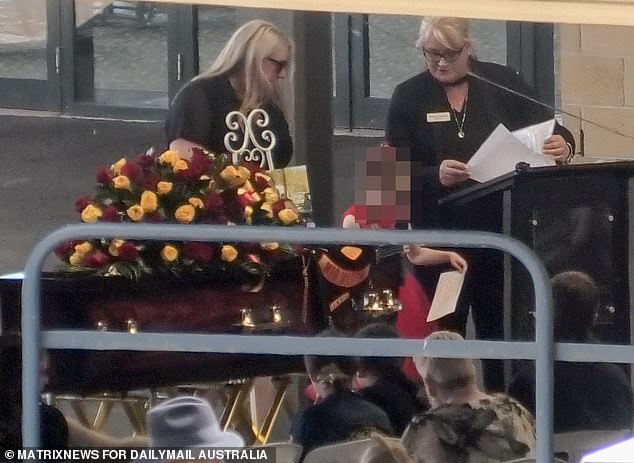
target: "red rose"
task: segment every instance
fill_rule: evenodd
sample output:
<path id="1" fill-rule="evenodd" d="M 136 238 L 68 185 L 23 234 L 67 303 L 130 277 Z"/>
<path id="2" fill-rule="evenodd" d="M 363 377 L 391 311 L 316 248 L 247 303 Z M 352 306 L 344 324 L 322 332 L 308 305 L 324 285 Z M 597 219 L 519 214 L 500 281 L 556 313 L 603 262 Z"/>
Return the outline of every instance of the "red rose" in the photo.
<path id="1" fill-rule="evenodd" d="M 185 242 L 183 249 L 183 255 L 197 262 L 206 264 L 210 262 L 213 258 L 214 252 L 213 248 L 210 244 L 206 243 L 198 242 Z"/>
<path id="2" fill-rule="evenodd" d="M 74 248 L 78 241 L 74 240 L 60 243 L 59 245 L 55 247 L 54 252 L 57 257 L 63 260 L 67 258 L 74 253 Z"/>
<path id="3" fill-rule="evenodd" d="M 126 241 L 118 249 L 118 256 L 121 261 L 134 262 L 139 256 L 139 252 L 132 242 Z"/>
<path id="4" fill-rule="evenodd" d="M 202 150 L 198 149 L 192 149 L 192 157 L 189 164 L 189 171 L 192 179 L 196 179 L 205 173 L 210 164 L 210 159 Z"/>
<path id="5" fill-rule="evenodd" d="M 108 206 L 102 210 L 102 218 L 101 216 L 102 221 L 107 222 L 119 222 L 121 218 L 121 216 L 118 210 L 115 206 L 111 205 Z"/>
<path id="6" fill-rule="evenodd" d="M 161 180 L 160 176 L 154 172 L 147 172 L 144 176 L 141 184 L 144 190 L 156 191 L 158 182 Z"/>
<path id="7" fill-rule="evenodd" d="M 110 168 L 106 167 L 101 167 L 98 171 L 96 176 L 97 182 L 105 186 L 109 186 L 111 184 L 112 180 L 114 177 L 113 173 Z"/>
<path id="8" fill-rule="evenodd" d="M 267 174 L 263 172 L 258 172 L 252 175 L 252 182 L 257 191 L 263 192 L 267 188 L 272 186 L 273 184 L 272 178 Z"/>
<path id="9" fill-rule="evenodd" d="M 75 202 L 75 210 L 79 213 L 81 213 L 87 206 L 93 202 L 91 197 L 88 195 L 81 195 Z"/>
<path id="10" fill-rule="evenodd" d="M 148 151 L 148 152 L 140 154 L 137 158 L 136 163 L 143 168 L 147 168 L 151 167 L 154 163 L 155 162 L 155 158 L 151 151 Z"/>
<path id="11" fill-rule="evenodd" d="M 286 204 L 284 200 L 279 200 L 274 203 L 273 203 L 272 207 L 273 217 L 277 217 L 280 211 L 286 208 Z"/>
<path id="12" fill-rule="evenodd" d="M 204 198 L 205 209 L 211 213 L 216 213 L 222 208 L 224 204 L 224 200 L 222 196 L 218 194 L 212 194 Z"/>
<path id="13" fill-rule="evenodd" d="M 95 268 L 101 268 L 105 266 L 109 263 L 110 259 L 107 254 L 100 250 L 96 250 L 86 255 L 83 261 L 83 264 L 88 267 Z"/>
<path id="14" fill-rule="evenodd" d="M 127 161 L 121 169 L 121 174 L 127 177 L 132 180 L 137 178 L 137 177 L 141 171 L 141 168 L 139 164 L 133 161 Z"/>

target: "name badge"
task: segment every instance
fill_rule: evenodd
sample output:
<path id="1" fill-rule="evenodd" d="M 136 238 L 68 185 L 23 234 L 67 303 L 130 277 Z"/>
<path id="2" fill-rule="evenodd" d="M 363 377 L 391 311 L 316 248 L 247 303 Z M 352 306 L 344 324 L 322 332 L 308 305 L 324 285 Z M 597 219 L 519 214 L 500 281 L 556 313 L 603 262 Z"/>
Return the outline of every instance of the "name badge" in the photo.
<path id="1" fill-rule="evenodd" d="M 448 122 L 452 119 L 449 112 L 436 112 L 434 113 L 427 113 L 426 115 L 426 119 L 428 123 Z"/>

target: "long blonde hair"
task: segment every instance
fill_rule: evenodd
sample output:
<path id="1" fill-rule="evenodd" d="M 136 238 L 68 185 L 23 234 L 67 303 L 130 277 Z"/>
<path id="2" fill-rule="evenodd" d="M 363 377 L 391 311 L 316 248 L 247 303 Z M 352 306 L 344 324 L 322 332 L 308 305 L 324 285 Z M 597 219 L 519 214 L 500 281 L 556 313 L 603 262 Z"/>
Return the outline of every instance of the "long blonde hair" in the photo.
<path id="1" fill-rule="evenodd" d="M 253 20 L 244 24 L 233 34 L 211 66 L 205 71 L 198 75 L 195 79 L 208 78 L 219 76 L 237 76 L 243 79 L 245 92 L 241 102 L 240 111 L 246 114 L 255 108 L 259 108 L 265 103 L 273 103 L 282 109 L 287 117 L 292 93 L 292 59 L 294 52 L 294 45 L 289 36 L 277 26 L 262 20 Z M 263 61 L 274 53 L 277 48 L 286 47 L 289 52 L 289 59 L 286 82 L 271 82 L 266 79 L 262 72 Z"/>
<path id="2" fill-rule="evenodd" d="M 453 50 L 460 50 L 466 45 L 473 45 L 469 35 L 469 23 L 468 19 L 447 17 L 425 17 L 421 23 L 417 40 L 415 45 L 418 49 L 422 49 L 429 36 L 432 36 L 448 49 Z"/>

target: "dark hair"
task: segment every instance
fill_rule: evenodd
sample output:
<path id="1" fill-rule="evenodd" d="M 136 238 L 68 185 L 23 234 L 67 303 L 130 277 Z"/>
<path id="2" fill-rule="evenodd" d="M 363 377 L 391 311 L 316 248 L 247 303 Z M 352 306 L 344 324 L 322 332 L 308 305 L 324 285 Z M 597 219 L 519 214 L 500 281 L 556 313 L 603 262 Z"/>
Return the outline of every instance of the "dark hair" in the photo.
<path id="1" fill-rule="evenodd" d="M 557 341 L 581 342 L 591 340 L 591 335 L 600 301 L 600 295 L 599 290 L 593 279 L 585 273 L 577 271 L 568 271 L 557 274 L 551 280 L 554 310 L 554 336 Z"/>
<path id="2" fill-rule="evenodd" d="M 380 377 L 392 377 L 401 369 L 402 359 L 395 357 L 358 357 L 357 362 L 359 369 L 365 369 Z M 385 323 L 374 323 L 365 326 L 358 330 L 355 337 L 360 338 L 379 338 L 396 339 L 400 337 L 394 327 Z"/>
<path id="3" fill-rule="evenodd" d="M 337 391 L 342 391 L 350 389 L 352 379 L 356 372 L 356 363 L 354 357 L 346 356 L 331 356 L 305 355 L 304 360 L 307 372 L 313 380 L 327 382 Z M 333 328 L 329 328 L 317 334 L 317 337 L 346 337 L 345 334 Z"/>

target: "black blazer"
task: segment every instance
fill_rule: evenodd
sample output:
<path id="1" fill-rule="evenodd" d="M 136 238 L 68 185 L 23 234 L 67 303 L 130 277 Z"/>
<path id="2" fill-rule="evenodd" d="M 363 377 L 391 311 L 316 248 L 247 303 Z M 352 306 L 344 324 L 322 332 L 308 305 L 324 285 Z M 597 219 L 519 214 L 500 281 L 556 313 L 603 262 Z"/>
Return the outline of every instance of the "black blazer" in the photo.
<path id="1" fill-rule="evenodd" d="M 462 114 L 454 113 L 441 86 L 427 70 L 398 85 L 392 97 L 387 119 L 386 141 L 390 146 L 410 148 L 412 164 L 412 220 L 415 225 L 428 227 L 437 225 L 437 202 L 439 197 L 452 191 L 440 185 L 438 175 L 439 164 L 447 158 L 467 162 L 498 124 L 502 123 L 511 131 L 553 118 L 553 112 L 548 108 L 530 100 L 522 95 L 534 98 L 532 89 L 510 68 L 492 63 L 472 61 L 472 73 L 509 89 L 503 89 L 472 75 L 468 75 L 469 93 L 463 127 L 465 135 L 462 139 L 458 137 L 458 121 L 462 121 Z M 557 124 L 554 132 L 560 134 L 575 149 L 574 137 L 567 129 Z M 433 122 L 428 119 L 429 114 L 444 115 L 440 122 Z M 464 188 L 472 183 L 467 182 L 457 188 Z"/>

